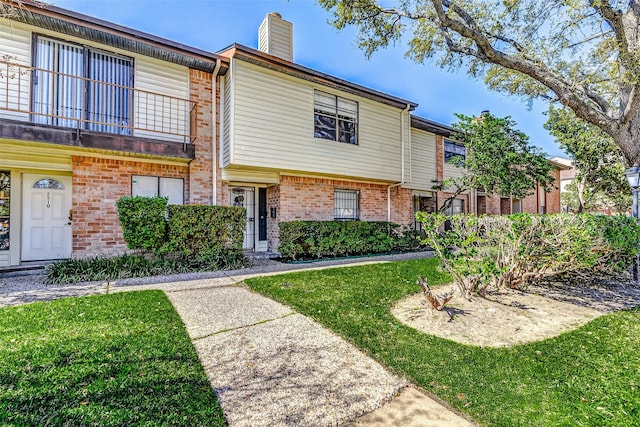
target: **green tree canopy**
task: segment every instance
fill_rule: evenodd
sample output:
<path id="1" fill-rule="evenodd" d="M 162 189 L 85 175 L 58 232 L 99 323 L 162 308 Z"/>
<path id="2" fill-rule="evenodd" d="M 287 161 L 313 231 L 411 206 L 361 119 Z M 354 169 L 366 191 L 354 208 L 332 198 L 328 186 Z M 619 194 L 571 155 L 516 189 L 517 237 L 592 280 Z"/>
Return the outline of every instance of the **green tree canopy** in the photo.
<path id="1" fill-rule="evenodd" d="M 447 179 L 435 188 L 444 190 L 448 189 L 456 194 L 472 189 L 505 197 L 511 196 L 521 198 L 533 193 L 538 183 L 549 191 L 555 179 L 550 174 L 552 167 L 540 149 L 530 144 L 528 136 L 515 128 L 516 123 L 509 117 L 500 118 L 486 112 L 477 118 L 456 113 L 459 121 L 452 126 L 456 131 L 453 137 L 466 145 L 466 154 L 464 158 L 457 156 L 449 160 L 464 170 L 460 177 Z"/>
<path id="2" fill-rule="evenodd" d="M 387 0 L 319 0 L 319 4 L 334 14 L 333 25 L 339 28 L 354 24 L 359 30 L 358 43 L 368 56 L 380 48 L 408 36 L 409 44 L 408 55 L 418 63 L 435 58 L 439 65 L 453 69 L 465 68 L 470 75 L 483 78 L 489 88 L 515 95 L 541 98 L 567 106 L 580 118 L 606 133 L 620 149 L 628 165 L 640 162 L 640 0 Z"/>
<path id="3" fill-rule="evenodd" d="M 577 172 L 572 186 L 568 188 L 569 192 L 563 201 L 563 205 L 567 205 L 579 212 L 609 208 L 616 212 L 624 212 L 631 203 L 630 196 L 630 190 L 625 177 L 624 157 L 611 138 L 600 129 L 575 117 L 572 111 L 566 108 L 558 109 L 551 106 L 548 113 L 548 120 L 545 127 L 570 157 Z"/>

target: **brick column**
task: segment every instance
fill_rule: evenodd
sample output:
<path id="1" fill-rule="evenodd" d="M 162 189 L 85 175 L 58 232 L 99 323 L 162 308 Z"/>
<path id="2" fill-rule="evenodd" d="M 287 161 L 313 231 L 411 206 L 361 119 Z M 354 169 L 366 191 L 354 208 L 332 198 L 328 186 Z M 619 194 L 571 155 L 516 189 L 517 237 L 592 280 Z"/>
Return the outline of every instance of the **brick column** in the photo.
<path id="1" fill-rule="evenodd" d="M 194 142 L 195 146 L 195 158 L 189 165 L 190 192 L 188 201 L 192 204 L 212 204 L 214 167 L 213 162 L 213 134 L 218 130 L 213 116 L 212 99 L 213 77 L 212 73 L 190 69 L 190 100 L 196 102 L 196 138 Z"/>

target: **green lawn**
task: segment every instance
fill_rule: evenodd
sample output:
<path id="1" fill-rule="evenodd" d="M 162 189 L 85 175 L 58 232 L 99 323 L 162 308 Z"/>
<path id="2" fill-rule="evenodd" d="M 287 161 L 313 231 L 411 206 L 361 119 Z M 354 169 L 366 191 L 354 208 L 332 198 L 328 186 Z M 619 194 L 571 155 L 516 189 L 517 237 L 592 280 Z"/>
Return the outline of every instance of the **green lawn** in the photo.
<path id="1" fill-rule="evenodd" d="M 640 309 L 635 309 L 601 317 L 576 330 L 545 341 L 502 349 L 467 346 L 419 332 L 400 323 L 390 314 L 390 307 L 403 296 L 418 291 L 415 281 L 419 275 L 428 276 L 430 284 L 443 283 L 449 279 L 436 271 L 437 260 L 430 259 L 316 271 L 300 272 L 248 280 L 249 287 L 291 306 L 325 325 L 395 371 L 406 375 L 422 388 L 438 396 L 484 425 L 503 426 L 640 426 Z"/>
<path id="2" fill-rule="evenodd" d="M 61 425 L 69 426 L 84 425 L 116 426 L 147 425 L 226 426 L 222 412 L 180 318 L 165 295 L 160 290 L 66 299 L 0 309 L 0 425 L 26 426 Z"/>

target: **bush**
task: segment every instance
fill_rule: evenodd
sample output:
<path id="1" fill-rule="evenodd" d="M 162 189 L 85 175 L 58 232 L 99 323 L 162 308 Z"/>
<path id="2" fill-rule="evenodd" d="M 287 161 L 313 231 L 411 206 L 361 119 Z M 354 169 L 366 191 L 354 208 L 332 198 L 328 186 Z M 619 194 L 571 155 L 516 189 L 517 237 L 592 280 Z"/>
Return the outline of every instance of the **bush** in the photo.
<path id="1" fill-rule="evenodd" d="M 586 214 L 576 215 L 543 215 L 519 214 L 508 216 L 463 216 L 446 217 L 440 214 L 430 214 L 418 213 L 417 217 L 426 233 L 425 243 L 429 244 L 436 252 L 443 268 L 450 273 L 461 290 L 468 297 L 473 293 L 483 293 L 489 286 L 518 288 L 526 285 L 529 281 L 547 276 L 570 273 L 576 275 L 604 275 L 621 273 L 632 264 L 637 251 L 640 227 L 635 219 L 623 216 L 602 216 Z M 449 231 L 443 233 L 442 229 L 446 220 L 450 221 Z"/>
<path id="2" fill-rule="evenodd" d="M 199 271 L 242 268 L 248 264 L 242 252 L 243 234 L 245 228 L 246 214 L 244 208 L 219 206 L 183 205 L 167 205 L 167 198 L 122 197 L 117 203 L 119 215 L 128 249 L 145 250 L 146 254 L 127 254 L 110 258 L 100 257 L 77 260 L 65 260 L 52 264 L 47 269 L 47 283 L 70 283 L 84 281 L 112 280 L 126 278 Z"/>
<path id="3" fill-rule="evenodd" d="M 398 224 L 387 222 L 341 221 L 295 221 L 295 222 L 280 222 L 280 245 L 278 249 L 282 258 L 295 260 L 382 253 L 393 251 L 399 251 L 414 250 L 420 248 L 420 242 L 414 231 L 403 231 Z"/>
<path id="4" fill-rule="evenodd" d="M 166 240 L 166 226 L 167 198 L 161 197 L 147 198 L 149 197 L 132 196 L 134 197 L 121 197 L 116 203 L 118 211 L 118 217 L 123 230 L 123 236 L 128 248 L 134 250 L 142 250 L 156 252 L 162 247 Z"/>
<path id="5" fill-rule="evenodd" d="M 56 262 L 48 266 L 46 282 L 58 284 L 63 283 L 73 283 L 87 281 L 98 281 L 113 280 L 125 278 L 140 277 L 181 272 L 180 267 L 176 262 L 169 258 L 147 257 L 135 254 L 127 254 L 111 258 L 97 257 L 80 260 L 64 260 Z"/>

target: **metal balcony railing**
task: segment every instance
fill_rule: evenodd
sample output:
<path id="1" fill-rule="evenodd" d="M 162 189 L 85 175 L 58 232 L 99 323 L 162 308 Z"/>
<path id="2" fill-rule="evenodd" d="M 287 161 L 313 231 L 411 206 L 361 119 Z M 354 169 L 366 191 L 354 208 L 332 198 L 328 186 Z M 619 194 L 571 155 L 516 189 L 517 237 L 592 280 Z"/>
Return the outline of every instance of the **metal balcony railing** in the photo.
<path id="1" fill-rule="evenodd" d="M 116 134 L 160 139 L 192 144 L 196 137 L 196 103 L 189 100 L 79 76 L 32 67 L 4 61 L 0 61 L 0 118 L 4 118 L 26 121 L 33 123 Z"/>

